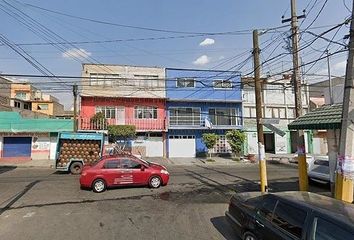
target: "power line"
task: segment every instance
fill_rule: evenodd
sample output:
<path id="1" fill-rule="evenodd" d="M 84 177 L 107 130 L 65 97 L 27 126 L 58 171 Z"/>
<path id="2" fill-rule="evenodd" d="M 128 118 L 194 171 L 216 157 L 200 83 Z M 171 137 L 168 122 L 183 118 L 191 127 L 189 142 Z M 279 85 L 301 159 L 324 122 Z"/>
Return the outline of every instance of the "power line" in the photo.
<path id="1" fill-rule="evenodd" d="M 76 19 L 78 19 L 95 23 L 113 26 L 143 30 L 157 32 L 169 33 L 184 34 L 198 34 L 209 35 L 238 34 L 246 33 L 250 34 L 250 30 L 242 30 L 223 32 L 195 32 L 181 31 L 162 29 L 153 28 L 137 26 L 115 23 L 94 19 L 83 17 L 73 15 L 52 10 L 38 6 L 31 4 L 25 3 L 21 3 L 23 4 L 30 7 L 42 10 L 43 11 L 49 12 L 60 15 Z"/>
<path id="2" fill-rule="evenodd" d="M 323 4 L 321 8 L 315 17 L 310 24 L 306 27 L 304 31 L 307 31 L 316 21 L 324 9 L 328 1 L 329 0 L 325 0 L 325 2 Z"/>

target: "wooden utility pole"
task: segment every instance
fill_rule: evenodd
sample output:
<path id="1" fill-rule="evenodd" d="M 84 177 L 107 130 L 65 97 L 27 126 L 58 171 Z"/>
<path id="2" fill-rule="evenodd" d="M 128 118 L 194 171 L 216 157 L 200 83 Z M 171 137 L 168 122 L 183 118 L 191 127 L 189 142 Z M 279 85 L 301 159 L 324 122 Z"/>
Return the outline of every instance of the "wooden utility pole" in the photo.
<path id="1" fill-rule="evenodd" d="M 268 187 L 267 184 L 267 176 L 265 156 L 264 142 L 263 129 L 263 125 L 261 124 L 262 114 L 262 99 L 261 90 L 260 67 L 260 62 L 259 55 L 260 53 L 258 37 L 258 31 L 254 29 L 253 34 L 253 46 L 254 68 L 255 93 L 256 107 L 256 117 L 257 125 L 258 147 L 258 153 L 260 176 L 261 188 L 261 192 L 267 192 Z"/>
<path id="2" fill-rule="evenodd" d="M 353 202 L 353 196 L 354 160 L 354 113 L 354 43 L 354 1 L 353 1 L 350 31 L 349 54 L 347 62 L 343 101 L 343 108 L 341 126 L 340 138 L 339 147 L 338 164 L 336 180 L 335 193 L 336 198 L 351 203 Z"/>
<path id="3" fill-rule="evenodd" d="M 74 112 L 73 127 L 73 131 L 76 132 L 77 132 L 78 128 L 77 113 L 77 99 L 78 91 L 78 87 L 75 83 L 73 86 L 74 105 Z"/>
<path id="4" fill-rule="evenodd" d="M 293 78 L 295 98 L 295 114 L 296 118 L 300 117 L 303 113 L 302 100 L 302 93 L 300 73 L 299 54 L 298 31 L 298 18 L 305 18 L 305 15 L 297 16 L 296 11 L 296 0 L 291 0 L 291 18 L 282 21 L 283 23 L 291 21 L 292 39 L 292 44 L 293 66 Z M 306 152 L 305 144 L 304 131 L 302 130 L 297 130 L 297 145 L 298 163 L 299 183 L 299 187 L 300 191 L 308 191 L 308 177 L 307 173 Z"/>

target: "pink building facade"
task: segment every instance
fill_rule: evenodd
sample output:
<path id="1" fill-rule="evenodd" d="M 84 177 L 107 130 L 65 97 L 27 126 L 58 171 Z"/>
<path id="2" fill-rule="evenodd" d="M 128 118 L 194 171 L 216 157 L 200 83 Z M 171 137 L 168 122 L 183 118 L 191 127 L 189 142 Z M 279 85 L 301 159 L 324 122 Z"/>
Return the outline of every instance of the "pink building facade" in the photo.
<path id="1" fill-rule="evenodd" d="M 95 97 L 81 96 L 81 108 L 79 122 L 79 128 L 83 130 L 88 130 L 93 129 L 91 118 L 98 112 L 104 112 L 108 124 L 113 125 L 132 125 L 136 126 L 137 132 L 164 132 L 167 130 L 166 113 L 165 111 L 166 103 L 165 99 L 134 98 L 121 98 L 99 97 Z"/>
<path id="2" fill-rule="evenodd" d="M 109 64 L 105 65 L 101 64 L 83 64 L 82 71 L 82 87 L 80 97 L 80 115 L 78 119 L 78 126 L 80 130 L 107 130 L 107 125 L 133 125 L 136 127 L 137 137 L 132 143 L 132 149 L 133 153 L 146 157 L 162 157 L 166 156 L 166 133 L 167 129 L 166 106 L 165 75 L 165 69 L 157 67 L 147 67 Z M 97 113 L 103 113 L 104 119 L 92 121 L 92 117 Z"/>

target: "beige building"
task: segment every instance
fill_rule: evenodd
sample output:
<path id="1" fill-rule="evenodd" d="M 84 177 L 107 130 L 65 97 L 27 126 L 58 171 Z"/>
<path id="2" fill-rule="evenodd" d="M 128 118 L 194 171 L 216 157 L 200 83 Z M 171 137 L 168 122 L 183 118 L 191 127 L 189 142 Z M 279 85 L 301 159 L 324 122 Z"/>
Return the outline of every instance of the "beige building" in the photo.
<path id="1" fill-rule="evenodd" d="M 29 111 L 35 114 L 26 114 L 26 117 L 47 116 L 53 116 L 61 114 L 64 112 L 64 105 L 60 104 L 58 99 L 48 94 L 45 94 L 31 85 L 27 83 L 11 83 L 11 89 L 10 93 L 11 99 L 10 104 L 14 109 L 16 111 L 25 111 L 23 112 Z"/>
<path id="2" fill-rule="evenodd" d="M 82 69 L 82 96 L 94 96 L 117 97 L 153 98 L 166 98 L 165 87 L 165 69 L 157 67 L 145 67 L 121 65 L 91 64 L 83 64 Z"/>
<path id="3" fill-rule="evenodd" d="M 288 131 L 288 124 L 295 119 L 295 98 L 290 80 L 285 78 L 281 80 L 273 79 L 262 79 L 262 98 L 263 102 L 262 106 L 263 126 L 265 146 L 265 151 L 269 153 L 282 154 L 295 153 L 297 149 L 296 138 L 296 131 Z M 256 109 L 254 83 L 253 78 L 241 78 L 244 85 L 243 90 L 243 106 L 244 128 L 247 138 L 247 143 L 245 153 L 252 154 L 257 154 L 258 152 L 256 121 Z M 309 92 L 306 86 L 302 90 L 302 96 L 303 114 L 307 113 L 309 108 Z M 312 136 L 310 131 L 305 131 L 305 142 L 307 152 L 312 152 Z"/>
<path id="4" fill-rule="evenodd" d="M 10 103 L 11 91 L 11 81 L 8 80 L 4 78 L 0 77 L 0 111 L 11 111 Z"/>

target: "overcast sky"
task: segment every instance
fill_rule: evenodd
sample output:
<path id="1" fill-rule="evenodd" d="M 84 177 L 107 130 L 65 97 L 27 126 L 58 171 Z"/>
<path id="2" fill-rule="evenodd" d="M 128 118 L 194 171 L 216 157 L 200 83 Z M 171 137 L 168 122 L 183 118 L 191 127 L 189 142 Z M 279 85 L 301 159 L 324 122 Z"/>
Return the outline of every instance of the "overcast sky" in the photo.
<path id="1" fill-rule="evenodd" d="M 252 45 L 252 29 L 265 29 L 287 25 L 281 23 L 281 16 L 290 17 L 290 0 L 254 0 L 250 1 L 220 0 L 180 0 L 176 1 L 156 0 L 135 0 L 125 1 L 107 0 L 103 1 L 81 0 L 43 1 L 45 0 L 21 1 L 0 1 L 1 36 L 16 44 L 59 42 L 76 42 L 71 44 L 51 45 L 21 45 L 22 49 L 52 73 L 58 75 L 81 76 L 81 62 L 87 62 L 187 68 L 240 70 L 244 74 L 252 70 L 252 61 L 250 57 Z M 341 0 L 326 0 L 315 0 L 298 0 L 298 13 L 302 14 L 303 9 L 308 10 L 306 19 L 300 21 L 300 30 L 304 30 L 316 19 L 307 31 L 319 34 L 344 21 L 350 14 Z M 288 46 L 289 26 L 270 31 L 260 36 L 262 51 L 262 62 L 281 53 L 288 53 Z M 0 72 L 10 74 L 42 74 L 7 45 L 1 45 L 0 50 Z M 319 39 L 301 52 L 303 63 L 315 60 L 322 55 L 327 46 L 331 53 L 341 49 L 340 44 L 330 44 L 326 41 Z M 291 67 L 291 56 L 289 55 L 263 66 L 262 74 L 273 74 Z M 344 75 L 346 52 L 332 56 L 332 74 L 337 75 Z M 71 107 L 71 89 L 61 84 L 61 89 L 57 88 L 51 92 L 65 103 L 67 108 Z M 325 35 L 326 38 L 333 39 L 341 43 L 347 43 L 343 38 L 348 32 L 348 26 L 342 26 L 338 32 L 334 30 Z M 307 65 L 303 70 L 308 73 L 326 74 L 326 61 L 322 60 L 308 70 L 311 65 Z M 112 23 L 104 24 L 61 15 L 36 8 L 34 6 L 40 7 L 68 15 Z M 301 35 L 300 45 L 304 46 L 315 37 L 306 32 Z M 319 77 L 305 76 L 308 81 L 317 81 Z M 222 33 L 226 33 L 221 35 L 202 35 L 198 33 Z M 81 43 L 93 41 L 113 41 L 100 43 Z M 30 79 L 30 81 L 50 81 L 45 79 Z M 351 1 L 346 0 L 345 2 L 351 9 Z M 48 89 L 48 85 L 42 85 L 44 89 Z"/>

